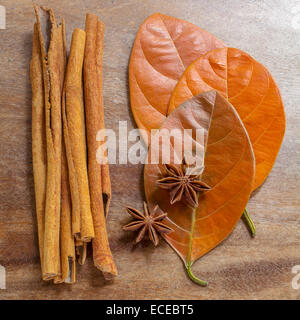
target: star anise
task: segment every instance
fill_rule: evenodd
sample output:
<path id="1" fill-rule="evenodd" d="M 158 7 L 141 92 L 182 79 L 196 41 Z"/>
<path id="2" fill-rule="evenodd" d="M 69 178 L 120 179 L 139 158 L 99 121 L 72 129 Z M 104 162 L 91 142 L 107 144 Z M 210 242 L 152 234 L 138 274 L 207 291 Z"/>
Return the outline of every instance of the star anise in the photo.
<path id="1" fill-rule="evenodd" d="M 126 208 L 128 213 L 136 220 L 124 226 L 123 229 L 127 231 L 131 231 L 140 230 L 136 239 L 136 243 L 140 242 L 144 236 L 148 229 L 148 234 L 150 239 L 156 247 L 158 245 L 159 241 L 158 233 L 165 234 L 172 232 L 174 230 L 169 227 L 161 222 L 167 215 L 167 213 L 165 213 L 156 205 L 153 211 L 149 212 L 146 202 L 145 201 L 143 205 L 144 209 L 144 214 L 137 210 L 133 208 L 129 207 Z"/>
<path id="2" fill-rule="evenodd" d="M 173 204 L 181 199 L 185 200 L 187 204 L 193 207 L 198 207 L 198 191 L 205 191 L 210 189 L 210 186 L 205 183 L 201 180 L 201 174 L 193 174 L 194 170 L 191 171 L 190 174 L 187 174 L 187 167 L 184 162 L 179 169 L 177 166 L 170 164 L 164 164 L 166 175 L 161 179 L 156 182 L 160 188 L 167 189 L 170 191 L 170 203 Z"/>

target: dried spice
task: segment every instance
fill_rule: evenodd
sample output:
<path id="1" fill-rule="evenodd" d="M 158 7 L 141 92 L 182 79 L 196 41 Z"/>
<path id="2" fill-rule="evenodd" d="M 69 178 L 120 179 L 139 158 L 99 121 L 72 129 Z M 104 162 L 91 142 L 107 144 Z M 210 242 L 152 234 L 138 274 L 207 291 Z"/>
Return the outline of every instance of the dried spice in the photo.
<path id="1" fill-rule="evenodd" d="M 47 162 L 45 203 L 43 235 L 44 233 L 44 239 L 42 248 L 43 280 L 49 280 L 53 279 L 59 281 L 61 277 L 60 231 L 61 205 L 61 156 L 62 146 L 61 101 L 66 63 L 66 54 L 65 41 L 64 22 L 57 26 L 53 11 L 50 9 L 45 9 L 34 5 L 37 22 L 36 27 L 38 38 L 35 37 L 35 41 L 39 41 L 39 48 L 40 52 L 34 51 L 34 55 L 39 54 L 42 65 L 42 69 L 37 68 L 33 70 L 31 76 L 34 95 L 40 92 L 40 88 L 36 87 L 36 80 L 42 77 L 43 81 L 44 102 L 40 101 L 40 108 L 45 108 L 45 134 Z M 34 109 L 39 106 L 34 105 L 37 101 L 33 105 Z M 37 121 L 34 117 L 33 121 Z"/>
<path id="2" fill-rule="evenodd" d="M 90 198 L 87 168 L 87 159 L 84 111 L 82 80 L 82 72 L 85 43 L 85 32 L 80 29 L 75 29 L 72 36 L 71 46 L 66 73 L 65 86 L 65 93 L 66 103 L 63 117 L 64 123 L 65 137 L 67 148 L 67 155 L 69 167 L 75 169 L 70 171 L 74 176 L 71 181 L 75 181 L 76 185 L 71 184 L 72 190 L 72 194 L 76 195 L 75 187 L 78 191 L 79 201 L 79 207 L 80 211 L 74 211 L 74 214 L 80 214 L 77 220 L 74 215 L 74 221 L 79 221 L 79 231 L 76 222 L 73 226 L 73 235 L 84 242 L 90 242 L 94 236 L 94 232 L 92 216 L 90 204 Z M 73 201 L 77 204 L 78 200 L 73 197 Z"/>
<path id="3" fill-rule="evenodd" d="M 47 164 L 46 143 L 45 120 L 44 86 L 43 81 L 42 61 L 41 59 L 39 35 L 38 33 L 37 24 L 35 24 L 34 27 L 33 39 L 32 58 L 30 64 L 30 74 L 32 89 L 32 149 L 33 171 L 34 178 L 35 198 L 38 233 L 39 249 L 42 273 L 43 274 L 43 258 L 44 251 L 43 249 L 44 237 L 45 201 L 46 197 L 46 186 Z"/>
<path id="4" fill-rule="evenodd" d="M 206 282 L 202 281 L 194 276 L 191 270 L 191 264 L 215 247 L 229 235 L 242 215 L 251 193 L 254 179 L 254 157 L 252 147 L 246 131 L 234 107 L 221 95 L 215 91 L 209 91 L 201 94 L 187 101 L 171 113 L 164 123 L 161 129 L 171 130 L 175 126 L 179 130 L 189 129 L 193 131 L 199 129 L 203 130 L 205 152 L 203 156 L 204 169 L 200 179 L 212 188 L 204 192 L 200 192 L 198 196 L 198 207 L 192 208 L 181 201 L 171 204 L 170 203 L 168 190 L 161 189 L 157 183 L 163 174 L 163 163 L 153 164 L 149 161 L 145 166 L 144 173 L 144 183 L 146 198 L 150 209 L 158 205 L 163 211 L 168 213 L 168 217 L 165 221 L 166 225 L 175 231 L 163 237 L 183 260 L 189 276 L 193 281 L 206 286 Z M 167 148 L 162 143 L 161 148 Z M 173 145 L 169 146 L 173 151 Z"/>
<path id="5" fill-rule="evenodd" d="M 97 30 L 97 49 L 96 54 L 97 74 L 99 97 L 100 104 L 99 105 L 100 122 L 100 126 L 99 126 L 104 134 L 105 129 L 104 116 L 103 88 L 103 57 L 104 31 L 105 27 L 103 22 L 98 21 Z M 109 209 L 111 198 L 111 184 L 107 154 L 107 150 L 103 155 L 96 155 L 101 159 L 98 159 L 101 164 L 102 193 L 105 212 L 106 217 L 107 216 Z M 102 147 L 107 143 L 104 141 L 100 143 Z"/>
<path id="6" fill-rule="evenodd" d="M 170 203 L 172 204 L 179 201 L 183 198 L 187 204 L 193 207 L 198 207 L 198 192 L 203 191 L 210 189 L 210 188 L 205 182 L 201 181 L 201 174 L 193 174 L 193 171 L 189 174 L 186 173 L 187 167 L 184 162 L 180 167 L 170 164 L 164 164 L 164 169 L 167 175 L 157 181 L 160 188 L 169 190 L 170 194 Z"/>
<path id="7" fill-rule="evenodd" d="M 74 238 L 72 234 L 72 226 L 71 222 L 72 208 L 71 195 L 69 181 L 67 161 L 66 156 L 66 152 L 64 142 L 62 148 L 62 181 L 61 214 L 61 233 L 60 237 L 61 253 L 61 264 L 62 274 L 60 282 L 75 283 L 76 279 L 76 262 L 75 247 Z"/>
<path id="8" fill-rule="evenodd" d="M 140 242 L 143 238 L 147 230 L 148 232 L 149 238 L 153 243 L 156 247 L 158 245 L 159 241 L 158 233 L 163 234 L 168 234 L 174 230 L 163 223 L 161 221 L 167 217 L 167 213 L 161 211 L 157 205 L 155 206 L 153 210 L 149 210 L 145 201 L 143 205 L 144 213 L 142 213 L 136 209 L 129 207 L 126 208 L 128 213 L 136 220 L 132 222 L 123 227 L 124 230 L 129 231 L 133 231 L 140 230 L 136 239 L 136 243 Z"/>
<path id="9" fill-rule="evenodd" d="M 103 41 L 104 26 L 102 22 L 98 21 L 98 16 L 91 14 L 87 14 L 85 27 L 86 37 L 86 42 L 84 60 L 84 87 L 85 113 L 87 137 L 88 161 L 88 174 L 91 205 L 94 226 L 95 236 L 93 240 L 93 258 L 94 264 L 103 274 L 108 281 L 117 275 L 117 269 L 113 259 L 109 245 L 106 226 L 104 202 L 103 201 L 103 188 L 102 184 L 104 180 L 102 176 L 104 172 L 103 167 L 97 162 L 97 150 L 103 143 L 96 140 L 97 132 L 102 129 L 101 124 L 103 120 L 103 109 L 101 95 L 102 97 L 101 85 L 99 81 L 101 74 L 97 70 L 99 63 L 99 56 L 97 52 L 102 49 Z"/>
<path id="10" fill-rule="evenodd" d="M 211 51 L 199 58 L 188 67 L 178 82 L 174 90 L 170 101 L 168 115 L 177 107 L 194 96 L 206 91 L 214 89 L 218 90 L 235 108 L 239 114 L 251 140 L 256 160 L 256 165 L 255 182 L 253 186 L 253 190 L 260 186 L 264 181 L 273 167 L 282 142 L 285 130 L 285 117 L 283 105 L 279 90 L 274 80 L 268 70 L 261 64 L 255 60 L 248 54 L 238 49 L 232 48 L 224 48 Z"/>
<path id="11" fill-rule="evenodd" d="M 152 129 L 157 129 L 161 126 L 167 115 L 169 102 L 172 92 L 185 69 L 196 59 L 211 50 L 218 48 L 224 48 L 225 44 L 220 40 L 208 32 L 186 21 L 169 16 L 160 13 L 156 13 L 146 19 L 140 27 L 135 40 L 130 60 L 129 71 L 130 99 L 132 112 L 138 127 L 149 132 Z"/>

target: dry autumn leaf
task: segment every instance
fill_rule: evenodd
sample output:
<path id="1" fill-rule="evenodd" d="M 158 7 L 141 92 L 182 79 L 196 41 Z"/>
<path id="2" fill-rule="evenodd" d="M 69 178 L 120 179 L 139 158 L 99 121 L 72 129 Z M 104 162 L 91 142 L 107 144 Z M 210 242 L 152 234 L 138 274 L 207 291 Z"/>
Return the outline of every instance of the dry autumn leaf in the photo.
<path id="1" fill-rule="evenodd" d="M 171 130 L 175 128 L 183 132 L 184 129 L 191 129 L 193 138 L 197 129 L 202 130 L 204 137 L 202 147 L 206 150 L 203 154 L 204 170 L 201 175 L 202 182 L 208 185 L 210 189 L 199 192 L 198 207 L 194 209 L 182 201 L 171 204 L 169 190 L 161 189 L 157 181 L 164 176 L 164 166 L 159 159 L 159 164 L 151 164 L 149 155 L 149 163 L 145 165 L 144 176 L 145 194 L 150 209 L 157 205 L 169 215 L 163 222 L 175 231 L 163 236 L 166 240 L 182 259 L 192 280 L 202 285 L 206 284 L 195 277 L 190 270 L 193 262 L 215 247 L 229 235 L 240 218 L 248 201 L 251 192 L 254 179 L 254 157 L 251 144 L 246 131 L 237 113 L 231 104 L 221 95 L 216 91 L 210 91 L 201 94 L 187 101 L 168 116 L 157 135 L 164 129 Z M 182 158 L 176 150 L 179 150 L 172 141 L 171 146 L 167 146 L 162 142 L 158 148 L 168 148 L 175 151 L 173 157 L 171 153 L 171 159 Z M 152 145 L 155 139 L 152 139 L 148 149 L 152 151 Z"/>
<path id="2" fill-rule="evenodd" d="M 159 128 L 165 119 L 167 114 L 170 97 L 180 77 L 187 67 L 196 59 L 207 52 L 214 49 L 226 47 L 224 43 L 206 31 L 188 22 L 172 17 L 158 13 L 156 13 L 145 20 L 138 31 L 132 51 L 129 68 L 130 99 L 132 111 L 136 122 L 139 128 L 148 131 Z"/>
<path id="3" fill-rule="evenodd" d="M 238 49 L 230 48 L 224 48 L 211 51 L 199 58 L 188 67 L 180 79 L 172 95 L 169 106 L 168 115 L 177 107 L 186 101 L 202 92 L 214 89 L 218 90 L 235 108 L 239 114 L 246 128 L 252 144 L 256 161 L 256 172 L 253 190 L 260 186 L 264 181 L 273 167 L 283 139 L 285 128 L 285 117 L 283 105 L 279 90 L 271 75 L 265 67 L 246 53 Z"/>

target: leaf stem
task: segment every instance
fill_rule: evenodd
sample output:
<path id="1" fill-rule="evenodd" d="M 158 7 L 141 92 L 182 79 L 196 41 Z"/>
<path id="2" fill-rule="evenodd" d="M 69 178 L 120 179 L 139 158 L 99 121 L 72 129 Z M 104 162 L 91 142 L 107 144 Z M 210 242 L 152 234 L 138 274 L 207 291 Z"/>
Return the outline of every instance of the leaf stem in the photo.
<path id="1" fill-rule="evenodd" d="M 194 282 L 199 285 L 204 287 L 208 285 L 208 282 L 207 282 L 196 277 L 192 272 L 191 267 L 192 263 L 188 263 L 187 265 L 186 263 L 186 267 L 189 278 Z"/>
<path id="2" fill-rule="evenodd" d="M 193 262 L 191 261 L 192 257 L 192 246 L 194 231 L 196 216 L 196 208 L 193 208 L 192 217 L 192 221 L 191 228 L 189 245 L 188 250 L 186 267 L 189 278 L 195 283 L 202 286 L 207 286 L 208 283 L 207 282 L 200 279 L 195 276 L 192 271 L 191 268 Z"/>
<path id="3" fill-rule="evenodd" d="M 256 234 L 256 229 L 254 223 L 249 214 L 246 208 L 245 207 L 243 214 L 243 215 L 250 230 L 252 236 L 253 238 Z"/>

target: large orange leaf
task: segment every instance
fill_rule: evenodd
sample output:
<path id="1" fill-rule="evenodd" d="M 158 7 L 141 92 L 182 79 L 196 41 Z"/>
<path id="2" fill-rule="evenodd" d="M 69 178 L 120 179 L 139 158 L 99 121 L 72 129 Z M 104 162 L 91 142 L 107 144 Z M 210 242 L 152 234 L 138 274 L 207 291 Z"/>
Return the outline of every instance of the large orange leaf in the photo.
<path id="1" fill-rule="evenodd" d="M 225 47 L 224 43 L 204 30 L 188 22 L 172 17 L 158 13 L 156 13 L 145 20 L 138 31 L 131 54 L 129 69 L 130 98 L 132 111 L 136 122 L 139 128 L 148 131 L 159 128 L 166 117 L 170 98 L 173 90 L 183 72 L 196 58 L 213 49 Z"/>
<path id="2" fill-rule="evenodd" d="M 171 206 L 169 191 L 162 189 L 158 186 L 157 181 L 162 178 L 164 168 L 160 161 L 156 164 L 149 163 L 145 165 L 144 174 L 144 182 L 146 197 L 149 207 L 153 208 L 157 203 L 163 211 L 169 213 L 165 223 L 175 231 L 164 236 L 166 240 L 180 256 L 184 262 L 190 274 L 190 267 L 193 262 L 216 246 L 229 235 L 240 218 L 249 198 L 254 180 L 254 157 L 251 144 L 246 131 L 234 107 L 221 95 L 216 91 L 209 91 L 201 94 L 184 103 L 168 116 L 157 134 L 164 129 L 171 130 L 175 128 L 183 132 L 184 129 L 192 129 L 191 136 L 195 137 L 196 129 L 202 129 L 204 136 L 203 142 L 204 148 L 204 170 L 201 177 L 202 181 L 212 188 L 200 194 L 198 200 L 199 204 L 196 209 L 192 209 L 183 202 L 177 202 Z M 148 149 L 152 151 L 152 143 L 156 139 L 152 139 Z M 171 149 L 176 153 L 175 145 L 171 143 Z M 158 147 L 165 151 L 166 146 L 162 144 Z M 180 157 L 175 154 L 171 159 Z"/>
<path id="3" fill-rule="evenodd" d="M 215 89 L 219 91 L 235 108 L 239 114 L 246 128 L 253 146 L 256 162 L 256 170 L 255 181 L 253 189 L 255 189 L 261 185 L 267 177 L 273 166 L 280 148 L 284 134 L 285 128 L 285 117 L 283 105 L 279 90 L 271 75 L 265 67 L 246 53 L 240 50 L 232 48 L 224 48 L 211 51 L 199 58 L 188 67 L 182 76 L 173 92 L 169 107 L 168 114 L 172 112 L 175 108 L 192 97 L 204 91 Z"/>

